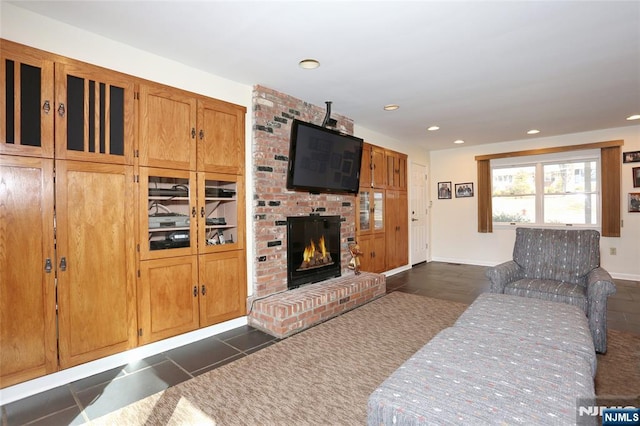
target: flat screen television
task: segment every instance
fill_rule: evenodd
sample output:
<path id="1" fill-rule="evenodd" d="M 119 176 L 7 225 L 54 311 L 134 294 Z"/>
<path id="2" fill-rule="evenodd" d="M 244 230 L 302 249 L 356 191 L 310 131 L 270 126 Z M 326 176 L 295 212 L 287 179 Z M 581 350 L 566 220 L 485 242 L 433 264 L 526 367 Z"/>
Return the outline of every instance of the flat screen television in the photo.
<path id="1" fill-rule="evenodd" d="M 292 125 L 287 180 L 287 189 L 308 191 L 312 193 L 358 193 L 359 189 L 360 170 L 362 154 L 363 140 L 354 136 L 343 134 L 337 131 L 294 119 Z"/>

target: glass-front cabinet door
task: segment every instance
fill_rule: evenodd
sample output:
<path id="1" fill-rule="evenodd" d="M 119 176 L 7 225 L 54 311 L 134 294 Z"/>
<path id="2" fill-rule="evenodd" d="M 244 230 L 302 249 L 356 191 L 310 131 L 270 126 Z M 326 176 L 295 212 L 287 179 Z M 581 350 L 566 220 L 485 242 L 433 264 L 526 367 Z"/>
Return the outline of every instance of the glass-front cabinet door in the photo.
<path id="1" fill-rule="evenodd" d="M 373 191 L 373 231 L 384 231 L 384 191 Z"/>
<path id="2" fill-rule="evenodd" d="M 359 215 L 359 227 L 358 232 L 362 234 L 366 234 L 370 232 L 384 231 L 384 191 L 380 190 L 361 188 L 358 199 Z"/>
<path id="3" fill-rule="evenodd" d="M 241 189 L 243 184 L 242 176 L 199 172 L 198 177 L 198 244 L 200 253 L 225 251 L 243 248 L 244 244 L 244 198 Z"/>
<path id="4" fill-rule="evenodd" d="M 366 233 L 371 231 L 372 195 L 372 190 L 365 190 L 361 189 L 359 196 L 359 227 L 358 231 L 362 233 Z"/>
<path id="5" fill-rule="evenodd" d="M 141 236 L 140 251 L 141 259 L 151 259 L 196 254 L 197 250 L 196 238 L 197 226 L 196 193 L 195 188 L 196 176 L 195 172 L 140 167 L 140 228 Z"/>

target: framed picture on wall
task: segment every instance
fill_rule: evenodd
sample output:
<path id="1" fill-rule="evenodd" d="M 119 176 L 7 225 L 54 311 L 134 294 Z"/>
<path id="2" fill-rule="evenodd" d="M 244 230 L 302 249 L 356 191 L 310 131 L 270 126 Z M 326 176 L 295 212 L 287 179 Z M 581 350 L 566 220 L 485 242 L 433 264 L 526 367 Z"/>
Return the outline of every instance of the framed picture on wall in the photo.
<path id="1" fill-rule="evenodd" d="M 452 197 L 452 188 L 450 180 L 449 182 L 438 182 L 438 199 L 451 199 Z"/>
<path id="2" fill-rule="evenodd" d="M 459 184 L 455 184 L 455 194 L 456 198 L 465 197 L 472 197 L 474 196 L 474 192 L 473 183 L 461 183 Z"/>
<path id="3" fill-rule="evenodd" d="M 640 187 L 640 167 L 634 167 L 633 169 L 632 167 L 633 183 L 633 187 Z"/>
<path id="4" fill-rule="evenodd" d="M 638 193 L 629 193 L 628 204 L 628 211 L 631 212 L 636 212 L 640 213 L 640 192 L 636 192 Z"/>
<path id="5" fill-rule="evenodd" d="M 625 163 L 640 162 L 640 151 L 632 151 L 628 152 L 623 152 L 623 163 Z"/>

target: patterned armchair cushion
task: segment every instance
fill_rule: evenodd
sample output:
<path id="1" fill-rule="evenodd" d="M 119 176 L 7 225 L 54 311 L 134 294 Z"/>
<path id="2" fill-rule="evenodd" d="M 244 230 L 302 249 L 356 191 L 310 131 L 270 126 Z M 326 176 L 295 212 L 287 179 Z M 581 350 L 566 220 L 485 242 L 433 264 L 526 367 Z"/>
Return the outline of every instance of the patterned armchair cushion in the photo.
<path id="1" fill-rule="evenodd" d="M 600 234 L 594 230 L 563 230 L 528 228 L 517 228 L 513 256 L 513 260 L 523 269 L 525 278 L 534 278 L 546 280 L 553 280 L 586 286 L 585 277 L 592 270 L 598 267 L 600 263 L 599 244 Z"/>

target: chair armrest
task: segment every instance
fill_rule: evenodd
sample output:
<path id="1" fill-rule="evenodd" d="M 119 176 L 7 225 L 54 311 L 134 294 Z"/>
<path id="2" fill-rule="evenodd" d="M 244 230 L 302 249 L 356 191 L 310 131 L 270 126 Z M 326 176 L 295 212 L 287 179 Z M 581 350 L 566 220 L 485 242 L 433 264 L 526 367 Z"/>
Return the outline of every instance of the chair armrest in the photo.
<path id="1" fill-rule="evenodd" d="M 506 285 L 512 282 L 523 278 L 523 270 L 515 261 L 511 260 L 495 266 L 487 268 L 485 275 L 491 282 L 490 291 L 493 293 L 504 293 L 504 289 Z"/>
<path id="2" fill-rule="evenodd" d="M 587 296 L 589 300 L 600 300 L 616 293 L 616 287 L 609 273 L 601 267 L 597 267 L 587 274 L 586 280 L 587 286 Z"/>

